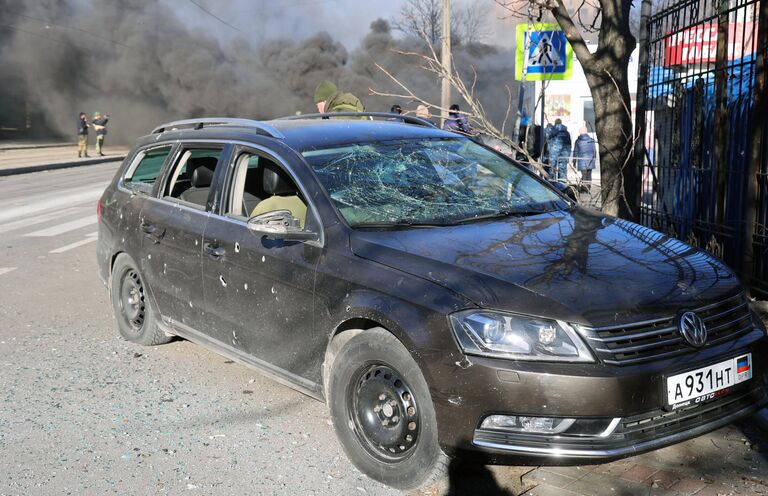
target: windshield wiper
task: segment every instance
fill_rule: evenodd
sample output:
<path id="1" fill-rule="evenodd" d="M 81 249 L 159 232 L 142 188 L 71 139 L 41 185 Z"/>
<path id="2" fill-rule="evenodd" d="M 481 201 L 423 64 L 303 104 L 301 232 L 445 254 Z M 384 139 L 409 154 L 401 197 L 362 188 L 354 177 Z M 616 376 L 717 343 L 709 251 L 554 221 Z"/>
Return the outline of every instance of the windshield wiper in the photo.
<path id="1" fill-rule="evenodd" d="M 354 228 L 362 227 L 365 228 L 386 228 L 409 227 L 441 227 L 447 225 L 442 223 L 409 221 L 411 220 L 400 219 L 395 221 L 385 222 L 363 222 L 350 224 Z"/>
<path id="2" fill-rule="evenodd" d="M 543 213 L 543 211 L 530 209 L 526 210 L 521 210 L 501 209 L 489 213 L 473 216 L 451 221 L 451 224 L 461 224 L 484 220 L 514 216 L 522 216 L 533 215 Z"/>

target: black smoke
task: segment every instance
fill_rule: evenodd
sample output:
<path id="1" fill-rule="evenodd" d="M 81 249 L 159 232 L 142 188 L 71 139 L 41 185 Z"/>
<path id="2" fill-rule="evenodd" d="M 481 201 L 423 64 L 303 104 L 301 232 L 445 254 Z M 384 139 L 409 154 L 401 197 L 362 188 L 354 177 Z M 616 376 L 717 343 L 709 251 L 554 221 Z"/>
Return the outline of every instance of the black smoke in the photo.
<path id="1" fill-rule="evenodd" d="M 314 110 L 312 97 L 315 86 L 325 78 L 336 82 L 338 86 L 359 96 L 369 111 L 385 111 L 395 102 L 407 109 L 416 107 L 415 103 L 368 95 L 370 87 L 386 91 L 398 89 L 374 64 L 381 64 L 428 101 L 439 102 L 440 81 L 418 67 L 418 63 L 391 50 L 425 51 L 421 40 L 393 38 L 386 20 L 375 21 L 365 39 L 351 52 L 324 32 L 296 41 L 293 33 L 286 33 L 286 38 L 251 42 L 244 36 L 225 42 L 202 29 L 188 28 L 166 4 L 144 0 L 123 0 L 112 2 L 93 0 L 0 0 L 0 66 L 18 82 L 27 105 L 41 111 L 44 122 L 38 123 L 66 138 L 73 138 L 77 113 L 82 110 L 90 115 L 95 111 L 111 113 L 110 142 L 130 143 L 157 124 L 169 120 L 210 115 L 266 119 Z M 507 100 L 506 84 L 513 84 L 513 53 L 486 46 L 458 46 L 454 50 L 455 66 L 469 77 L 471 65 L 478 71 L 477 95 L 498 125 L 503 118 Z M 0 113 L 19 111 L 1 107 L 7 99 L 0 98 Z"/>

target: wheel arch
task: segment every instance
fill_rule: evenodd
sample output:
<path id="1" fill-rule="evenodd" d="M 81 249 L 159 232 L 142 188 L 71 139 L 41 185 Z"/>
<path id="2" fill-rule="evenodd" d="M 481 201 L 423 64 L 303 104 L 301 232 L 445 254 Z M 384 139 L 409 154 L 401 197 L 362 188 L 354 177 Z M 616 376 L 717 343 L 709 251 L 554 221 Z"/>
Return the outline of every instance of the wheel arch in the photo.
<path id="1" fill-rule="evenodd" d="M 327 389 L 329 382 L 329 376 L 335 357 L 345 344 L 353 337 L 361 333 L 375 329 L 381 329 L 392 335 L 396 339 L 410 352 L 411 350 L 411 343 L 409 339 L 403 339 L 404 333 L 395 325 L 387 319 L 370 316 L 354 316 L 346 319 L 341 322 L 334 328 L 329 337 L 322 366 L 322 385 L 324 397 L 327 399 L 328 393 Z"/>

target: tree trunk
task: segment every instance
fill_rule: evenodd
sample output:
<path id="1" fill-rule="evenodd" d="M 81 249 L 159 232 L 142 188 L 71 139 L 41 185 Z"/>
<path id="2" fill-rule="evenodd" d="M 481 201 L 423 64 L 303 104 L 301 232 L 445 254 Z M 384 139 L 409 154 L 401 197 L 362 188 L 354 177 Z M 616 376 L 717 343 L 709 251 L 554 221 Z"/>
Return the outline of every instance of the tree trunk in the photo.
<path id="1" fill-rule="evenodd" d="M 599 63 L 595 63 L 603 72 L 588 71 L 587 77 L 594 103 L 598 148 L 600 160 L 601 194 L 602 211 L 608 214 L 631 219 L 638 213 L 634 211 L 634 195 L 638 192 L 637 175 L 632 157 L 633 145 L 633 127 L 630 112 L 630 103 L 626 65 L 623 70 L 614 63 L 610 69 Z"/>
<path id="2" fill-rule="evenodd" d="M 596 122 L 596 129 L 600 160 L 602 210 L 606 213 L 632 219 L 638 218 L 635 206 L 639 193 L 639 172 L 631 159 L 634 142 L 634 135 L 630 111 L 631 107 L 628 83 L 628 65 L 630 56 L 637 43 L 631 32 L 629 20 L 632 0 L 600 0 L 602 17 L 596 53 L 590 52 L 579 30 L 564 4 L 563 0 L 555 0 L 548 5 L 571 45 L 585 73 L 593 99 Z"/>

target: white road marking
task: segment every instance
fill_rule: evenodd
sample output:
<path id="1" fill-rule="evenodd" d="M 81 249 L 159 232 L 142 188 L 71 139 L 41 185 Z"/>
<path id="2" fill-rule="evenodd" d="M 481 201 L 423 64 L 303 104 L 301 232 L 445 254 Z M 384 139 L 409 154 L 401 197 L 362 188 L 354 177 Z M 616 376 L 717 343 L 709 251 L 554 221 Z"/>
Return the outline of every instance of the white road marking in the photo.
<path id="1" fill-rule="evenodd" d="M 93 233 L 88 235 L 85 239 L 72 243 L 56 249 L 50 251 L 49 253 L 54 254 L 63 253 L 65 252 L 98 240 L 97 239 L 97 233 Z"/>
<path id="2" fill-rule="evenodd" d="M 50 237 L 55 236 L 77 229 L 99 222 L 96 215 L 89 215 L 89 216 L 74 220 L 48 228 L 23 235 L 27 237 Z"/>
<path id="3" fill-rule="evenodd" d="M 43 223 L 58 218 L 74 214 L 77 210 L 83 210 L 83 207 L 73 207 L 58 211 L 27 218 L 11 222 L 4 224 L 0 224 L 0 233 L 6 232 Z"/>
<path id="4" fill-rule="evenodd" d="M 85 190 L 77 193 L 68 194 L 45 199 L 26 205 L 15 207 L 0 209 L 0 222 L 18 218 L 48 210 L 51 210 L 63 207 L 70 207 L 74 204 L 92 202 L 94 211 L 97 208 L 95 202 L 102 194 L 107 184 L 94 189 Z"/>
<path id="5" fill-rule="evenodd" d="M 0 275 L 4 275 L 5 274 L 13 271 L 17 269 L 17 267 L 0 267 Z"/>

